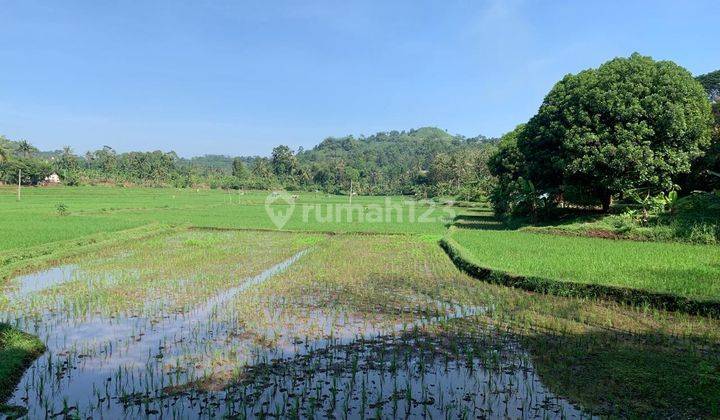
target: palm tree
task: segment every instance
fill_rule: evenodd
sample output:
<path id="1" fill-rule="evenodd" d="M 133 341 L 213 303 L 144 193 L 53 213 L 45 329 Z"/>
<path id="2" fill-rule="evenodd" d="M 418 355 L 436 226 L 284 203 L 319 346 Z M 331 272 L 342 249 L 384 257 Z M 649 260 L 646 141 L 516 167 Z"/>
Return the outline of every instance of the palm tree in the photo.
<path id="1" fill-rule="evenodd" d="M 18 153 L 26 158 L 28 158 L 38 150 L 27 141 L 25 140 L 21 140 L 18 144 L 16 149 L 17 153 Z"/>

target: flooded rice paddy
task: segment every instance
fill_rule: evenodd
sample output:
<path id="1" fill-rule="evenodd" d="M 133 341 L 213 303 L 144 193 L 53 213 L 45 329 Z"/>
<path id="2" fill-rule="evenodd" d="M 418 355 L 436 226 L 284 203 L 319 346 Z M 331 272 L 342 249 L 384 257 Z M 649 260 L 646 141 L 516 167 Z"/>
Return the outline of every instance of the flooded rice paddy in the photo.
<path id="1" fill-rule="evenodd" d="M 365 275 L 347 271 L 348 262 L 331 239 L 278 234 L 186 232 L 103 254 L 14 279 L 7 286 L 1 308 L 1 319 L 41 338 L 49 350 L 29 367 L 8 403 L 14 413 L 33 418 L 255 417 L 386 418 L 406 417 L 455 418 L 567 418 L 590 417 L 569 402 L 551 393 L 541 382 L 528 355 L 513 336 L 490 327 L 479 328 L 473 319 L 493 308 L 463 303 L 400 280 L 372 284 L 376 269 L 387 274 L 399 267 L 376 267 L 369 260 Z M 427 276 L 433 276 L 433 266 L 426 264 Z"/>

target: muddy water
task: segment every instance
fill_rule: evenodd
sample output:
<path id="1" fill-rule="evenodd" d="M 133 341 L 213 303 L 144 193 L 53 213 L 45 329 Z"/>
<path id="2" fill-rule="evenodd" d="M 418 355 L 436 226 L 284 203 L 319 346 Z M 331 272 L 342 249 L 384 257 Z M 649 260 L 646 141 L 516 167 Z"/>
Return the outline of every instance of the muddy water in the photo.
<path id="1" fill-rule="evenodd" d="M 54 308 L 35 316 L 20 312 L 2 314 L 2 319 L 42 338 L 49 350 L 27 370 L 9 403 L 32 419 L 53 416 L 108 418 L 148 417 L 212 417 L 218 415 L 253 417 L 265 415 L 313 417 L 498 417 L 584 417 L 577 408 L 548 392 L 537 377 L 526 353 L 509 336 L 490 331 L 471 335 L 424 333 L 424 326 L 455 321 L 481 314 L 486 308 L 469 308 L 441 302 L 422 302 L 436 313 L 405 320 L 355 314 L 349 311 L 311 306 L 289 310 L 282 302 L 269 302 L 257 316 L 263 321 L 252 326 L 233 309 L 245 290 L 258 285 L 287 268 L 304 255 L 302 251 L 291 258 L 233 286 L 186 313 L 163 313 L 163 298 L 151 300 L 146 306 L 160 309 L 149 315 L 126 314 L 110 318 Z M 5 296 L 20 301 L 50 287 L 76 280 L 75 266 L 67 266 L 15 279 Z"/>

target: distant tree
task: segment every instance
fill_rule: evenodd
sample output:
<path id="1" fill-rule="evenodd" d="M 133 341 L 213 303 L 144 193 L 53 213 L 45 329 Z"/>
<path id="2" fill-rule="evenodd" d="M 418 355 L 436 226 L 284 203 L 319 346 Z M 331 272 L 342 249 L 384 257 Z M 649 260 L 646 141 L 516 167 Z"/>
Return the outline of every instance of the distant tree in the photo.
<path id="1" fill-rule="evenodd" d="M 292 175 L 297 168 L 297 160 L 292 150 L 287 145 L 279 145 L 272 150 L 272 155 L 271 160 L 274 173 L 280 177 L 284 177 Z"/>
<path id="2" fill-rule="evenodd" d="M 76 171 L 79 167 L 79 162 L 78 158 L 74 154 L 72 150 L 69 146 L 65 146 L 63 149 L 61 154 L 57 160 L 55 165 L 57 170 L 65 175 L 70 171 Z"/>
<path id="3" fill-rule="evenodd" d="M 529 179 L 540 194 L 561 195 L 564 187 L 575 186 L 598 199 L 607 211 L 613 196 L 632 189 L 672 190 L 676 176 L 690 171 L 691 163 L 710 143 L 712 116 L 705 91 L 687 70 L 671 62 L 653 60 L 635 53 L 631 57 L 614 59 L 594 69 L 567 76 L 557 83 L 546 97 L 538 112 L 518 137 L 518 149 L 526 161 Z"/>
<path id="4" fill-rule="evenodd" d="M 86 162 L 90 168 L 99 170 L 106 174 L 114 173 L 117 166 L 117 154 L 113 148 L 109 146 L 103 146 L 103 148 L 86 154 Z"/>
<path id="5" fill-rule="evenodd" d="M 0 163 L 5 162 L 9 159 L 10 154 L 10 150 L 7 142 L 5 138 L 1 136 L 0 137 Z"/>
<path id="6" fill-rule="evenodd" d="M 25 158 L 29 158 L 39 151 L 26 140 L 22 140 L 17 143 L 16 152 L 19 156 L 21 156 Z"/>
<path id="7" fill-rule="evenodd" d="M 452 161 L 450 156 L 446 153 L 438 153 L 433 159 L 428 170 L 427 177 L 428 182 L 433 185 L 440 186 L 446 184 L 451 183 L 454 175 L 452 171 Z"/>
<path id="8" fill-rule="evenodd" d="M 311 169 L 314 174 L 312 179 L 314 183 L 326 189 L 331 182 L 333 178 L 331 172 L 328 168 L 324 167 L 320 167 L 319 165 L 316 165 Z"/>
<path id="9" fill-rule="evenodd" d="M 20 157 L 3 163 L 4 169 L 5 169 L 2 174 L 2 180 L 5 182 L 14 184 L 18 182 L 18 175 L 22 172 L 21 184 L 36 184 L 41 181 L 51 173 L 51 168 L 48 163 L 39 159 Z"/>
<path id="10" fill-rule="evenodd" d="M 262 179 L 267 179 L 271 177 L 273 173 L 272 166 L 269 159 L 265 158 L 258 158 L 253 161 L 251 169 L 252 174 L 256 177 Z"/>
<path id="11" fill-rule="evenodd" d="M 248 174 L 248 171 L 242 159 L 240 158 L 234 158 L 232 164 L 232 173 L 234 177 L 240 180 L 247 178 Z"/>

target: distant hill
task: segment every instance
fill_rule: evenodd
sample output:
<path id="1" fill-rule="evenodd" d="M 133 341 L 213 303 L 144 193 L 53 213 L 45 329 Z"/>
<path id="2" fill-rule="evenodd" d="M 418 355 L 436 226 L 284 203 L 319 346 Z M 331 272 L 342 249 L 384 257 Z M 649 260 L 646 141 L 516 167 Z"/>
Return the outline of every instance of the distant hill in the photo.
<path id="1" fill-rule="evenodd" d="M 365 181 L 372 184 L 384 184 L 388 190 L 403 190 L 402 186 L 411 185 L 418 174 L 428 170 L 435 157 L 440 154 L 454 154 L 467 148 L 480 147 L 493 143 L 495 139 L 489 139 L 483 136 L 471 138 L 450 134 L 443 130 L 433 127 L 425 127 L 406 131 L 380 132 L 371 136 L 358 138 L 351 136 L 327 138 L 312 149 L 299 152 L 297 156 L 298 162 L 303 166 L 313 168 L 312 172 L 318 176 L 334 176 L 339 171 L 349 173 L 349 177 Z"/>
<path id="2" fill-rule="evenodd" d="M 316 163 L 343 160 L 347 165 L 362 167 L 366 169 L 379 169 L 390 165 L 405 170 L 413 168 L 426 170 L 433 157 L 439 153 L 451 153 L 470 146 L 493 142 L 494 140 L 481 136 L 470 138 L 450 134 L 443 130 L 433 127 L 424 127 L 407 131 L 398 131 L 382 132 L 366 137 L 356 138 L 352 136 L 338 137 L 329 137 L 313 148 L 298 153 L 298 160 L 302 163 Z"/>

